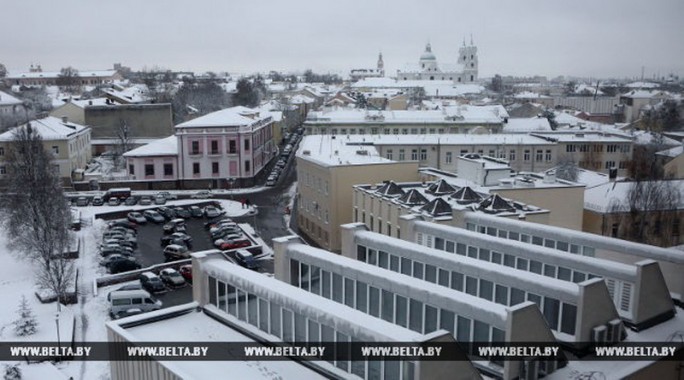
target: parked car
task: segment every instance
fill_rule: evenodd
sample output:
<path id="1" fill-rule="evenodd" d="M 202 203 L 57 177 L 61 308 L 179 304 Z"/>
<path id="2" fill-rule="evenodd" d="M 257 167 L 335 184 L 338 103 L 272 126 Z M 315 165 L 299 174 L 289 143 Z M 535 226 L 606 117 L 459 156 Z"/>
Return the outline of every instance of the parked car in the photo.
<path id="1" fill-rule="evenodd" d="M 213 195 L 210 191 L 206 190 L 201 190 L 196 193 L 191 195 L 191 198 L 194 199 L 202 199 L 211 198 L 214 196 Z"/>
<path id="2" fill-rule="evenodd" d="M 105 203 L 104 202 L 103 198 L 99 196 L 95 196 L 92 201 L 92 205 L 95 206 L 101 206 Z"/>
<path id="3" fill-rule="evenodd" d="M 81 196 L 76 199 L 76 206 L 82 207 L 87 206 L 88 206 L 89 202 L 88 198 L 84 196 Z"/>
<path id="4" fill-rule="evenodd" d="M 175 218 L 177 219 L 173 219 L 166 224 L 162 227 L 165 234 L 170 234 L 174 232 L 185 232 L 186 230 L 185 220 L 181 218 Z"/>
<path id="5" fill-rule="evenodd" d="M 137 260 L 133 257 L 117 254 L 114 254 L 107 256 L 102 260 L 100 261 L 100 265 L 107 267 L 109 267 L 112 265 L 121 261 L 130 261 L 137 262 Z"/>
<path id="6" fill-rule="evenodd" d="M 203 211 L 200 207 L 196 206 L 190 206 L 189 209 L 191 216 L 195 218 L 200 218 L 204 216 L 204 212 Z"/>
<path id="7" fill-rule="evenodd" d="M 110 206 L 118 206 L 120 205 L 120 201 L 118 198 L 112 197 L 107 201 L 107 205 Z"/>
<path id="8" fill-rule="evenodd" d="M 210 233 L 212 236 L 221 233 L 225 231 L 227 231 L 230 233 L 241 233 L 242 231 L 239 226 L 235 223 L 233 222 L 229 222 L 231 223 L 225 223 L 219 224 L 215 227 L 210 228 Z"/>
<path id="9" fill-rule="evenodd" d="M 175 207 L 174 210 L 178 218 L 182 218 L 186 219 L 191 217 L 190 211 L 189 210 L 182 207 Z"/>
<path id="10" fill-rule="evenodd" d="M 161 292 L 166 290 L 164 284 L 158 276 L 152 272 L 145 272 L 139 275 L 139 279 L 142 287 L 151 293 Z"/>
<path id="11" fill-rule="evenodd" d="M 172 208 L 164 206 L 158 208 L 158 211 L 166 220 L 170 220 L 175 218 L 176 216 L 175 212 Z"/>
<path id="12" fill-rule="evenodd" d="M 152 205 L 153 203 L 152 197 L 148 195 L 143 195 L 145 196 L 141 196 L 138 202 L 139 205 Z"/>
<path id="13" fill-rule="evenodd" d="M 119 220 L 114 220 L 108 223 L 108 227 L 110 228 L 117 227 L 123 227 L 128 229 L 137 230 L 137 224 L 131 222 L 126 219 L 117 219 Z"/>
<path id="14" fill-rule="evenodd" d="M 238 248 L 242 248 L 251 246 L 251 241 L 247 239 L 241 238 L 242 239 L 224 240 L 223 242 L 218 248 L 218 249 L 223 250 L 229 250 Z"/>
<path id="15" fill-rule="evenodd" d="M 258 263 L 250 252 L 246 250 L 237 250 L 235 253 L 236 261 L 242 266 L 248 269 L 256 270 L 260 267 Z"/>
<path id="16" fill-rule="evenodd" d="M 122 238 L 112 238 L 104 240 L 102 244 L 105 245 L 118 245 L 123 247 L 127 247 L 133 250 L 137 247 L 137 242 L 132 241 L 128 240 L 124 237 Z"/>
<path id="17" fill-rule="evenodd" d="M 106 232 L 117 233 L 123 234 L 126 235 L 130 235 L 134 237 L 137 235 L 137 230 L 132 227 L 134 226 L 138 226 L 131 223 L 128 227 L 121 225 L 116 225 L 109 228 Z"/>
<path id="18" fill-rule="evenodd" d="M 128 220 L 137 224 L 147 224 L 147 220 L 140 212 L 134 211 L 133 212 L 129 212 L 127 215 Z"/>
<path id="19" fill-rule="evenodd" d="M 154 210 L 144 210 L 143 215 L 148 221 L 159 224 L 166 222 L 164 218 L 161 214 Z"/>
<path id="20" fill-rule="evenodd" d="M 165 247 L 163 253 L 167 261 L 171 261 L 176 260 L 188 258 L 190 253 L 187 247 L 181 245 L 175 244 L 170 244 Z"/>
<path id="21" fill-rule="evenodd" d="M 141 269 L 141 265 L 134 261 L 129 260 L 125 261 L 120 261 L 112 264 L 108 267 L 109 273 L 114 274 L 130 271 Z"/>
<path id="22" fill-rule="evenodd" d="M 232 220 L 226 216 L 222 215 L 217 218 L 211 220 L 205 223 L 204 222 L 204 226 L 205 230 L 209 230 L 214 227 L 221 223 L 226 222 L 232 222 Z"/>
<path id="23" fill-rule="evenodd" d="M 164 196 L 160 195 L 156 195 L 154 198 L 154 204 L 159 205 L 164 205 L 167 201 L 167 200 Z"/>
<path id="24" fill-rule="evenodd" d="M 192 281 L 192 265 L 184 265 L 179 268 L 180 275 L 181 274 L 186 281 L 191 283 Z"/>
<path id="25" fill-rule="evenodd" d="M 133 250 L 129 248 L 118 245 L 108 244 L 100 247 L 100 255 L 104 257 L 114 254 L 129 256 L 133 254 Z"/>
<path id="26" fill-rule="evenodd" d="M 161 192 L 157 193 L 157 196 L 163 196 L 167 201 L 170 200 L 174 200 L 179 199 L 176 197 L 178 196 L 167 191 L 163 191 L 165 192 Z"/>
<path id="27" fill-rule="evenodd" d="M 182 244 L 191 249 L 192 241 L 192 237 L 184 233 L 179 232 L 175 232 L 169 235 L 163 235 L 161 238 L 161 245 L 164 247 L 170 244 L 177 244 L 178 242 L 182 242 Z"/>
<path id="28" fill-rule="evenodd" d="M 216 232 L 216 231 L 220 229 L 224 229 L 229 227 L 236 230 L 239 230 L 238 224 L 229 219 L 227 219 L 218 222 L 212 225 L 209 229 L 210 233 Z"/>
<path id="29" fill-rule="evenodd" d="M 134 196 L 130 196 L 126 198 L 125 199 L 123 203 L 127 206 L 131 206 L 136 205 L 137 201 L 135 197 Z"/>
<path id="30" fill-rule="evenodd" d="M 212 205 L 209 205 L 204 207 L 204 213 L 207 218 L 215 218 L 219 216 L 224 212 L 218 208 L 217 207 Z"/>
<path id="31" fill-rule="evenodd" d="M 142 290 L 142 285 L 138 282 L 134 283 L 132 283 L 121 286 L 114 290 L 108 293 L 107 298 L 108 302 L 109 300 L 110 302 L 112 293 L 119 291 L 140 290 Z"/>
<path id="32" fill-rule="evenodd" d="M 160 277 L 164 283 L 171 287 L 176 287 L 185 286 L 186 282 L 179 272 L 171 268 L 167 268 L 160 271 Z"/>
<path id="33" fill-rule="evenodd" d="M 275 186 L 277 179 L 277 177 L 272 175 L 268 177 L 266 182 L 265 185 L 268 186 Z"/>

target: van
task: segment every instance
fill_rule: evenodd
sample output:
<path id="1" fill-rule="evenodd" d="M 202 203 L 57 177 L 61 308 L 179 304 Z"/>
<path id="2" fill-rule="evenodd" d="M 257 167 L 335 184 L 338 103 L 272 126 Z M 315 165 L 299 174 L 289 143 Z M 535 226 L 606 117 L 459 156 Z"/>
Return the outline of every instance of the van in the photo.
<path id="1" fill-rule="evenodd" d="M 131 189 L 129 188 L 114 188 L 107 190 L 103 197 L 104 201 L 109 201 L 110 198 L 115 198 L 122 199 L 129 198 L 131 195 Z"/>
<path id="2" fill-rule="evenodd" d="M 161 301 L 154 298 L 146 290 L 122 290 L 109 293 L 110 309 L 110 315 L 114 318 L 119 318 L 128 315 L 134 314 L 133 311 L 147 312 L 161 309 L 162 305 Z"/>

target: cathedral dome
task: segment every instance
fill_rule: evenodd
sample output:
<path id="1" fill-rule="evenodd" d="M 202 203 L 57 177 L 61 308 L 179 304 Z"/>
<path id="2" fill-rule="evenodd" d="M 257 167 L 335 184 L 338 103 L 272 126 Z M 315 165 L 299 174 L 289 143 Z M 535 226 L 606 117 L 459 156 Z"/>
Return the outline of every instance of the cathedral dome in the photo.
<path id="1" fill-rule="evenodd" d="M 428 43 L 426 46 L 425 53 L 424 51 L 420 58 L 421 61 L 426 60 L 428 60 L 435 61 L 436 59 L 435 55 L 432 53 L 431 49 L 431 45 Z"/>

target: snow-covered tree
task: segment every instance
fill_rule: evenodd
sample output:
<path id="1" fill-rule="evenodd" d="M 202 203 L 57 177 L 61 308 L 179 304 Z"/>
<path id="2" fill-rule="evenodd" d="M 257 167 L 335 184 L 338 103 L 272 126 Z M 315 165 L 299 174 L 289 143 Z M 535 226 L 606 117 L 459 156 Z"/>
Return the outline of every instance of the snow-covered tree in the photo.
<path id="1" fill-rule="evenodd" d="M 3 379 L 6 380 L 21 380 L 22 378 L 21 370 L 18 364 L 13 364 L 15 365 L 5 365 L 5 369 Z"/>
<path id="2" fill-rule="evenodd" d="M 19 317 L 14 323 L 15 327 L 15 333 L 19 336 L 26 336 L 31 335 L 35 333 L 37 329 L 37 322 L 35 317 L 29 305 L 28 301 L 25 296 L 22 295 L 18 311 Z"/>

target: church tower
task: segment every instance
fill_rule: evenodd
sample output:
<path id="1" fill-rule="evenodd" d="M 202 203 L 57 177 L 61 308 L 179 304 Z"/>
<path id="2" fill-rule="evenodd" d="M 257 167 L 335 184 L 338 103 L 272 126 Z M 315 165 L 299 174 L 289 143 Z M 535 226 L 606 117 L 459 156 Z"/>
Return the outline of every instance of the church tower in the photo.
<path id="1" fill-rule="evenodd" d="M 477 48 L 474 44 L 471 36 L 470 44 L 467 46 L 464 38 L 463 45 L 459 50 L 459 58 L 458 63 L 463 64 L 464 74 L 463 83 L 472 83 L 478 80 L 478 63 Z"/>
<path id="2" fill-rule="evenodd" d="M 377 66 L 377 70 L 380 74 L 380 76 L 384 76 L 384 63 L 383 59 L 382 52 L 380 52 L 378 57 Z"/>

